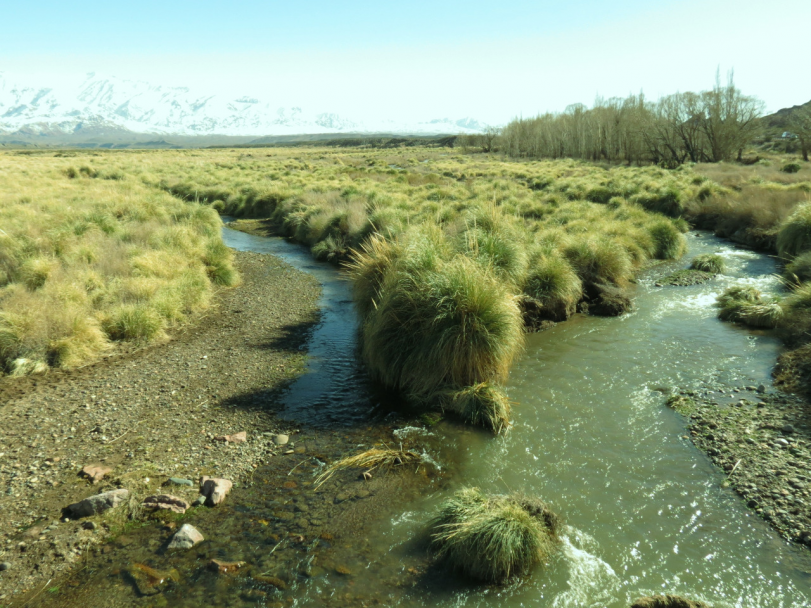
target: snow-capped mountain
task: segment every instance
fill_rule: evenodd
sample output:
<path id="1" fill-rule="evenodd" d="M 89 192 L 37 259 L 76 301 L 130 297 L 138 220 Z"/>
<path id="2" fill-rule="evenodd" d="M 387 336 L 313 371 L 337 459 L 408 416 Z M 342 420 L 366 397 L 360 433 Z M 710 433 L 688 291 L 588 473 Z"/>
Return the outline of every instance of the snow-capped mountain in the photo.
<path id="1" fill-rule="evenodd" d="M 480 132 L 486 127 L 473 119 L 441 119 L 412 123 L 394 120 L 378 121 L 372 124 L 317 109 L 279 106 L 269 102 L 247 96 L 200 95 L 184 87 L 166 87 L 140 81 L 98 76 L 92 73 L 74 84 L 54 88 L 20 85 L 0 72 L 0 134 L 17 134 L 32 137 L 53 137 L 80 133 L 99 136 L 130 133 L 191 136 L 204 135 L 254 136 L 352 132 L 384 132 L 422 134 Z"/>

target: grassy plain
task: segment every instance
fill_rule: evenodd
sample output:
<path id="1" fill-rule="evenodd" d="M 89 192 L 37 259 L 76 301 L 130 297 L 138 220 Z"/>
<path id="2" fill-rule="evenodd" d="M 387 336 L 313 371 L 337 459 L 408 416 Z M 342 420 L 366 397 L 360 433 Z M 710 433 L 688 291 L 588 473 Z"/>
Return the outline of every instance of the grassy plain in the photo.
<path id="1" fill-rule="evenodd" d="M 573 160 L 510 161 L 494 155 L 466 154 L 450 149 L 270 149 L 135 151 L 24 155 L 8 153 L 0 158 L 0 219 L 4 232 L 0 255 L 0 359 L 7 372 L 23 372 L 21 360 L 65 366 L 91 360 L 117 339 L 155 339 L 206 305 L 214 284 L 230 285 L 236 280 L 219 236 L 217 214 L 268 219 L 280 233 L 310 247 L 315 258 L 346 264 L 362 319 L 361 352 L 373 377 L 407 395 L 413 402 L 455 411 L 464 419 L 499 431 L 508 424 L 510 404 L 500 387 L 522 346 L 524 329 L 534 319 L 565 320 L 583 303 L 597 303 L 607 286 L 625 288 L 638 270 L 653 260 L 679 258 L 689 222 L 768 233 L 776 244 L 778 231 L 811 191 L 806 167 L 791 175 L 764 163 L 754 169 L 737 165 L 685 165 L 677 169 L 607 166 Z M 37 307 L 55 320 L 36 324 L 25 311 Z M 85 334 L 84 347 L 65 350 L 60 343 Z"/>

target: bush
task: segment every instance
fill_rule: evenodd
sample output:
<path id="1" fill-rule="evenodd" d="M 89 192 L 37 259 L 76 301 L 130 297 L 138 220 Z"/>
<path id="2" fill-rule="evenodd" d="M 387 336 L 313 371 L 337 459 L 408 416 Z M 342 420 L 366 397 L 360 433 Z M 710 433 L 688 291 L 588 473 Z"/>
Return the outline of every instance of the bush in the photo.
<path id="1" fill-rule="evenodd" d="M 806 203 L 798 206 L 794 212 L 784 221 L 779 230 L 777 240 L 777 247 L 779 255 L 785 259 L 790 259 L 806 251 L 811 250 L 811 203 Z"/>
<path id="2" fill-rule="evenodd" d="M 719 274 L 725 271 L 725 264 L 724 260 L 721 256 L 714 254 L 703 254 L 695 257 L 691 262 L 690 269 L 715 274 Z"/>
<path id="3" fill-rule="evenodd" d="M 796 173 L 800 171 L 802 167 L 799 162 L 790 162 L 783 165 L 780 169 L 784 173 L 792 174 Z"/>
<path id="4" fill-rule="evenodd" d="M 432 551 L 439 562 L 471 578 L 487 582 L 503 582 L 512 576 L 524 574 L 534 566 L 548 558 L 556 548 L 559 523 L 557 516 L 541 501 L 518 495 L 486 495 L 476 488 L 467 488 L 460 491 L 440 505 L 439 512 L 429 523 Z"/>

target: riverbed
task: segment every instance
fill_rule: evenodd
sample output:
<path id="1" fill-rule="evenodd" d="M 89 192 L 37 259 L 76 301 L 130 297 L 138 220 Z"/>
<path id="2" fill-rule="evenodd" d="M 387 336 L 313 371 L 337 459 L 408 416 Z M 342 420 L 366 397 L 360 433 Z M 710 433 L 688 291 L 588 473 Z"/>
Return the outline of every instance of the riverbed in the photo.
<path id="1" fill-rule="evenodd" d="M 200 521 L 218 533 L 190 553 L 175 556 L 159 554 L 154 530 L 144 529 L 92 566 L 93 578 L 83 598 L 106 598 L 110 605 L 233 606 L 247 605 L 486 607 L 625 607 L 642 594 L 675 593 L 720 606 L 764 608 L 811 606 L 811 563 L 807 550 L 782 539 L 723 483 L 725 476 L 689 441 L 684 419 L 664 404 L 674 389 L 732 391 L 735 387 L 765 384 L 770 389 L 770 374 L 781 345 L 769 332 L 747 330 L 717 321 L 713 303 L 717 294 L 731 284 L 748 283 L 772 294 L 780 289 L 773 258 L 737 248 L 704 232 L 688 234 L 689 255 L 642 273 L 635 290 L 636 310 L 619 318 L 580 316 L 528 337 L 525 352 L 513 368 L 507 389 L 514 406 L 514 426 L 501 438 L 445 420 L 429 429 L 393 412 L 385 394 L 373 390 L 356 359 L 354 349 L 357 320 L 352 307 L 350 288 L 334 267 L 313 261 L 306 250 L 278 238 L 243 234 L 225 228 L 224 239 L 232 248 L 275 254 L 297 268 L 313 273 L 323 285 L 322 319 L 308 342 L 308 371 L 283 394 L 280 417 L 348 436 L 363 426 L 419 447 L 438 463 L 440 471 L 420 479 L 395 502 L 384 503 L 359 526 L 335 527 L 347 505 L 374 498 L 376 487 L 349 477 L 315 492 L 311 483 L 324 464 L 315 456 L 294 472 L 295 487 L 283 497 L 264 500 L 261 469 L 255 475 L 256 486 L 240 491 L 228 512 L 204 514 Z M 461 485 L 475 485 L 492 492 L 520 491 L 544 498 L 565 520 L 560 555 L 522 580 L 503 587 L 478 586 L 432 571 L 419 538 L 423 523 L 439 500 Z M 657 280 L 703 253 L 720 253 L 728 270 L 708 283 L 687 287 L 656 287 Z M 124 572 L 134 558 L 179 571 L 179 580 L 159 595 L 138 599 Z M 242 574 L 222 577 L 205 569 L 210 557 L 247 562 Z M 262 574 L 284 582 L 283 588 L 262 582 Z"/>

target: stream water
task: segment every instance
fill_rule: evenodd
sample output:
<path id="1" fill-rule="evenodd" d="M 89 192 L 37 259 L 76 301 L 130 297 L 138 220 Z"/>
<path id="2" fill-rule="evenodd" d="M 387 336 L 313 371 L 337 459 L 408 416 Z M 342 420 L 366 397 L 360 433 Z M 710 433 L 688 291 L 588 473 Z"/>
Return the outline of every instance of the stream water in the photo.
<path id="1" fill-rule="evenodd" d="M 167 599 L 172 606 L 218 605 L 361 606 L 621 608 L 643 595 L 672 592 L 720 606 L 762 608 L 811 606 L 811 562 L 807 551 L 783 541 L 767 524 L 747 510 L 741 498 L 720 485 L 725 477 L 687 440 L 684 419 L 665 406 L 665 393 L 674 388 L 715 391 L 721 406 L 731 400 L 731 388 L 768 383 L 780 344 L 767 332 L 750 331 L 717 321 L 713 303 L 717 294 L 733 283 L 750 283 L 769 293 L 779 290 L 774 260 L 761 254 L 739 250 L 708 234 L 689 234 L 689 255 L 643 274 L 636 288 L 636 311 L 618 318 L 579 316 L 528 338 L 526 350 L 511 372 L 508 390 L 515 405 L 513 429 L 500 438 L 447 422 L 420 432 L 438 460 L 453 458 L 451 483 L 429 487 L 424 496 L 397 506 L 371 524 L 363 538 L 347 539 L 330 559 L 351 565 L 352 578 L 326 568 L 288 573 L 288 589 L 254 597 L 209 586 L 204 598 L 194 590 L 215 575 L 191 576 Z M 561 553 L 544 567 L 505 587 L 475 586 L 425 570 L 424 553 L 414 541 L 432 507 L 449 492 L 460 485 L 475 485 L 489 491 L 517 490 L 542 497 L 565 519 Z M 349 286 L 334 268 L 312 261 L 307 251 L 277 238 L 262 238 L 224 229 L 224 241 L 233 248 L 275 254 L 302 270 L 315 274 L 324 286 L 322 321 L 311 338 L 309 372 L 296 381 L 285 395 L 282 415 L 310 425 L 352 425 L 376 416 L 377 401 L 354 357 L 356 318 L 351 304 Z M 656 287 L 655 278 L 685 266 L 694 255 L 719 252 L 728 265 L 724 275 L 700 286 Z M 239 559 L 259 559 L 274 546 L 245 535 Z M 416 584 L 402 585 L 403 573 L 420 571 Z"/>

